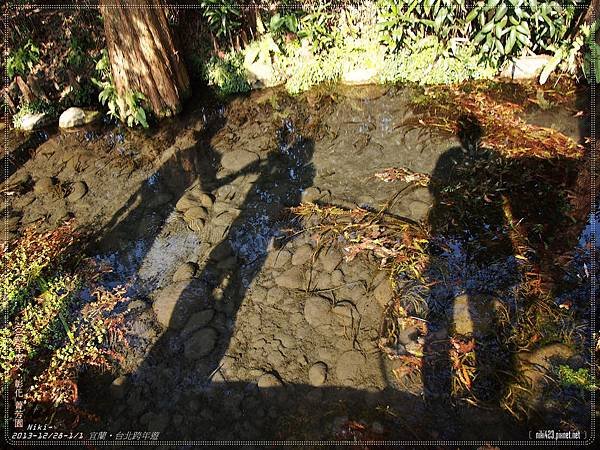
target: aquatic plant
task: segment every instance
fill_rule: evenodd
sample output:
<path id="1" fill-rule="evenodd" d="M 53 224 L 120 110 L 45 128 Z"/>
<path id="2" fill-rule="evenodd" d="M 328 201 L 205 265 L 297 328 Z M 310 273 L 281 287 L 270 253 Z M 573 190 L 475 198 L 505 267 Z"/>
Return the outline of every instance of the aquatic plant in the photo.
<path id="1" fill-rule="evenodd" d="M 564 387 L 575 387 L 589 391 L 594 391 L 598 389 L 597 382 L 588 368 L 580 368 L 575 370 L 566 365 L 559 365 L 556 371 L 559 379 L 560 384 Z"/>

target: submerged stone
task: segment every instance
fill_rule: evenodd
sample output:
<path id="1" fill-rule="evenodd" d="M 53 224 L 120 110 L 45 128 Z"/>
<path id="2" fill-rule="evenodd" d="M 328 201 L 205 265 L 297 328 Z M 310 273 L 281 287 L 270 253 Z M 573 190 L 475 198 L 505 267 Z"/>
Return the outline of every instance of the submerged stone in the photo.
<path id="1" fill-rule="evenodd" d="M 85 196 L 88 191 L 87 186 L 85 182 L 79 181 L 73 184 L 71 193 L 68 195 L 67 200 L 71 202 L 74 202 L 79 200 Z"/>
<path id="2" fill-rule="evenodd" d="M 221 160 L 221 164 L 223 168 L 229 171 L 238 171 L 252 164 L 256 163 L 259 159 L 258 155 L 254 153 L 244 150 L 239 149 L 229 152 L 224 155 Z"/>
<path id="3" fill-rule="evenodd" d="M 327 365 L 323 362 L 317 362 L 311 366 L 308 373 L 310 384 L 313 386 L 319 386 L 323 385 L 326 381 L 327 377 Z"/>
<path id="4" fill-rule="evenodd" d="M 457 297 L 454 301 L 452 312 L 453 319 L 454 333 L 463 335 L 476 334 L 482 335 L 489 334 L 492 330 L 492 326 L 494 321 L 499 300 L 489 295 L 477 294 L 469 295 L 465 294 Z"/>
<path id="5" fill-rule="evenodd" d="M 156 298 L 152 306 L 158 320 L 162 326 L 174 329 L 181 329 L 185 324 L 191 314 L 199 310 L 205 304 L 206 288 L 204 284 L 198 280 L 193 280 L 189 281 L 183 281 L 174 283 L 161 290 L 156 294 Z"/>
<path id="6" fill-rule="evenodd" d="M 194 360 L 209 355 L 215 348 L 218 338 L 218 334 L 216 330 L 212 328 L 202 328 L 191 336 L 186 342 L 184 346 L 184 356 L 188 359 Z"/>

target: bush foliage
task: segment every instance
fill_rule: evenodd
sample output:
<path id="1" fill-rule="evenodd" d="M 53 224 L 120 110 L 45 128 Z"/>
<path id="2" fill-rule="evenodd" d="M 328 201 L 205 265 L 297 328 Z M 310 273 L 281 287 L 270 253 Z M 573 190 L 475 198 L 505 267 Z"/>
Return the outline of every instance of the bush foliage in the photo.
<path id="1" fill-rule="evenodd" d="M 371 70 L 376 75 L 371 82 L 393 82 L 412 81 L 424 84 L 453 83 L 473 79 L 493 77 L 507 60 L 534 53 L 545 53 L 553 56 L 540 81 L 545 81 L 552 72 L 559 69 L 575 74 L 586 64 L 584 73 L 589 77 L 595 46 L 589 27 L 573 30 L 578 16 L 583 11 L 576 0 L 541 2 L 534 0 L 490 0 L 471 2 L 464 0 L 373 0 L 362 4 L 325 2 L 307 5 L 304 9 L 282 7 L 269 10 L 260 10 L 258 14 L 258 38 L 243 50 L 231 49 L 223 61 L 231 61 L 236 53 L 245 56 L 251 51 L 252 59 L 270 62 L 275 70 L 275 78 L 286 82 L 287 89 L 294 94 L 318 83 L 337 80 L 345 73 L 358 69 Z M 208 77 L 208 83 L 227 93 L 235 92 L 235 85 L 243 91 L 249 88 L 242 82 L 231 83 L 228 79 L 238 79 L 244 75 L 239 66 L 224 63 L 220 67 L 233 69 L 232 74 Z M 273 45 L 266 41 L 275 43 L 278 51 L 272 51 Z"/>
<path id="2" fill-rule="evenodd" d="M 22 237 L 0 252 L 2 297 L 0 304 L 3 326 L 0 331 L 0 348 L 2 379 L 6 386 L 10 387 L 19 379 L 28 409 L 45 404 L 55 407 L 72 407 L 77 403 L 77 383 L 79 374 L 86 368 L 93 367 L 108 369 L 118 360 L 118 355 L 111 350 L 111 343 L 123 342 L 119 325 L 122 317 L 114 313 L 114 308 L 123 298 L 123 290 L 107 291 L 97 285 L 98 270 L 78 255 L 78 239 L 68 223 L 53 231 L 41 234 L 31 230 L 26 231 Z"/>

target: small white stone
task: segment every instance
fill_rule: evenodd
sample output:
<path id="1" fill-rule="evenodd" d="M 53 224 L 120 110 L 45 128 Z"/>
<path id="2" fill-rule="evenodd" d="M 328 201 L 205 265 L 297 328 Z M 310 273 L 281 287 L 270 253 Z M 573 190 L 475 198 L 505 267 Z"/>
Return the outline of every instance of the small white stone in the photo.
<path id="1" fill-rule="evenodd" d="M 524 56 L 506 64 L 501 72 L 500 76 L 503 77 L 515 79 L 532 79 L 537 78 L 552 57 L 549 55 L 533 55 L 531 56 Z"/>
<path id="2" fill-rule="evenodd" d="M 38 113 L 34 114 L 27 114 L 21 118 L 19 125 L 18 123 L 18 128 L 25 131 L 30 131 L 44 125 L 46 122 L 47 117 L 46 113 Z"/>
<path id="3" fill-rule="evenodd" d="M 67 128 L 79 126 L 85 123 L 86 116 L 84 111 L 80 108 L 75 107 L 71 107 L 66 110 L 60 115 L 59 122 L 59 127 L 63 128 Z"/>

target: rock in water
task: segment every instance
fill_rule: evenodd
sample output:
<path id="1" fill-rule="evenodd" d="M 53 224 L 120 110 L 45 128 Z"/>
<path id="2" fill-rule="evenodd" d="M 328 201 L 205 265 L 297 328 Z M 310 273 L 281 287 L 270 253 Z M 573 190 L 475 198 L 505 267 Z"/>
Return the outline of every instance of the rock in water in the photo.
<path id="1" fill-rule="evenodd" d="M 34 192 L 37 194 L 45 194 L 50 193 L 54 189 L 55 183 L 54 179 L 50 177 L 45 177 L 41 178 L 35 183 L 34 188 Z"/>
<path id="2" fill-rule="evenodd" d="M 462 335 L 477 334 L 484 335 L 490 333 L 493 323 L 496 309 L 500 301 L 492 296 L 480 294 L 468 295 L 465 294 L 457 297 L 454 301 L 453 310 L 453 318 L 454 332 Z"/>
<path id="3" fill-rule="evenodd" d="M 125 397 L 127 386 L 128 380 L 128 376 L 123 375 L 116 378 L 112 383 L 110 387 L 110 392 L 113 397 L 117 399 L 122 399 Z"/>
<path id="4" fill-rule="evenodd" d="M 48 117 L 46 113 L 37 113 L 33 114 L 27 114 L 22 117 L 18 124 L 17 128 L 26 131 L 30 131 L 41 127 L 45 125 L 48 121 Z"/>
<path id="5" fill-rule="evenodd" d="M 301 289 L 304 284 L 304 275 L 303 271 L 300 267 L 296 266 L 284 272 L 275 279 L 276 284 L 281 287 L 289 289 Z"/>
<path id="6" fill-rule="evenodd" d="M 173 276 L 173 282 L 178 282 L 188 280 L 194 277 L 198 267 L 194 262 L 186 262 L 181 266 L 177 269 Z"/>
<path id="7" fill-rule="evenodd" d="M 282 381 L 275 375 L 270 373 L 266 373 L 261 375 L 257 381 L 257 384 L 260 389 L 265 389 L 278 387 L 282 386 Z"/>
<path id="8" fill-rule="evenodd" d="M 199 312 L 193 314 L 187 322 L 184 329 L 182 330 L 181 335 L 184 338 L 188 336 L 197 330 L 204 327 L 208 325 L 215 315 L 215 311 L 212 309 L 206 309 Z"/>
<path id="9" fill-rule="evenodd" d="M 194 186 L 194 187 L 185 192 L 177 202 L 176 205 L 176 209 L 180 211 L 184 212 L 189 209 L 195 207 L 199 207 L 210 208 L 213 206 L 214 200 L 210 194 L 203 192 L 199 186 Z"/>
<path id="10" fill-rule="evenodd" d="M 259 159 L 258 155 L 254 153 L 244 150 L 235 150 L 225 154 L 222 158 L 221 163 L 222 167 L 227 170 L 233 172 L 238 171 L 247 166 L 251 164 L 256 163 Z"/>
<path id="11" fill-rule="evenodd" d="M 312 259 L 313 251 L 312 246 L 305 244 L 301 246 L 293 253 L 291 261 L 294 266 L 302 265 Z"/>
<path id="12" fill-rule="evenodd" d="M 332 320 L 331 309 L 331 305 L 329 301 L 321 297 L 314 296 L 307 299 L 304 308 L 304 316 L 306 320 L 312 327 L 317 328 L 326 325 L 330 325 Z"/>
<path id="13" fill-rule="evenodd" d="M 310 367 L 309 372 L 309 380 L 312 386 L 320 386 L 324 384 L 327 378 L 327 365 L 322 362 L 317 362 Z"/>
<path id="14" fill-rule="evenodd" d="M 554 343 L 542 347 L 532 352 L 522 352 L 517 355 L 517 368 L 521 371 L 525 378 L 529 379 L 536 389 L 540 381 L 544 379 L 545 373 L 550 372 L 553 364 L 564 363 L 576 354 L 572 348 L 564 344 Z"/>
<path id="15" fill-rule="evenodd" d="M 383 307 L 387 306 L 388 303 L 393 299 L 394 293 L 390 280 L 386 278 L 380 283 L 374 291 L 375 298 L 379 304 Z"/>
<path id="16" fill-rule="evenodd" d="M 206 356 L 212 352 L 216 345 L 218 337 L 217 331 L 212 328 L 202 328 L 191 336 L 186 342 L 184 346 L 184 356 L 188 359 L 194 360 Z"/>
<path id="17" fill-rule="evenodd" d="M 84 182 L 80 181 L 73 184 L 71 193 L 68 195 L 67 200 L 71 202 L 75 202 L 75 201 L 79 200 L 85 196 L 88 190 L 87 186 Z"/>
<path id="18" fill-rule="evenodd" d="M 366 361 L 365 357 L 360 353 L 356 351 L 348 351 L 341 355 L 336 364 L 336 375 L 339 381 L 344 384 L 351 384 L 360 374 L 362 368 Z"/>
<path id="19" fill-rule="evenodd" d="M 59 128 L 69 128 L 79 126 L 85 123 L 86 116 L 84 111 L 80 108 L 75 107 L 71 107 L 66 110 L 60 115 L 59 122 Z"/>
<path id="20" fill-rule="evenodd" d="M 326 252 L 322 252 L 319 256 L 319 259 L 323 265 L 324 270 L 328 273 L 332 273 L 338 266 L 342 261 L 343 258 L 341 253 L 337 249 L 333 248 L 329 248 Z"/>
<path id="21" fill-rule="evenodd" d="M 206 306 L 206 299 L 207 293 L 206 286 L 199 280 L 177 282 L 172 284 L 163 289 L 156 294 L 155 300 L 152 306 L 158 321 L 165 327 L 176 329 L 180 329 L 184 326 L 190 315 Z"/>

